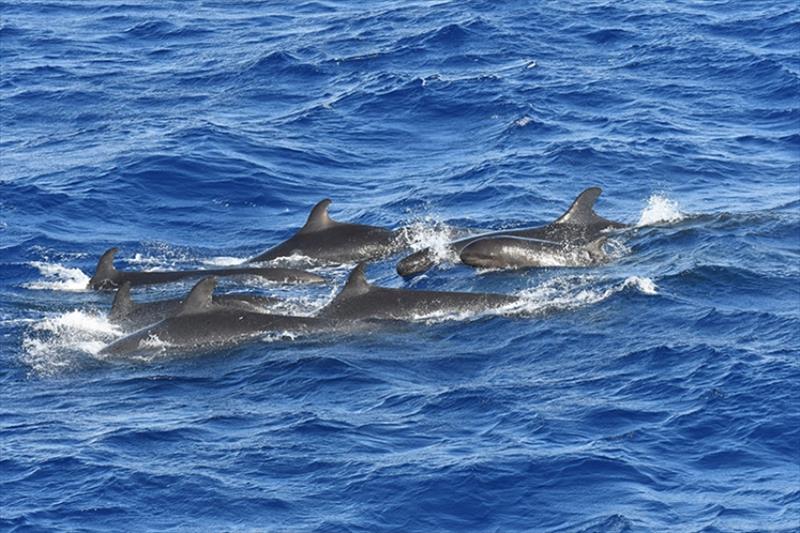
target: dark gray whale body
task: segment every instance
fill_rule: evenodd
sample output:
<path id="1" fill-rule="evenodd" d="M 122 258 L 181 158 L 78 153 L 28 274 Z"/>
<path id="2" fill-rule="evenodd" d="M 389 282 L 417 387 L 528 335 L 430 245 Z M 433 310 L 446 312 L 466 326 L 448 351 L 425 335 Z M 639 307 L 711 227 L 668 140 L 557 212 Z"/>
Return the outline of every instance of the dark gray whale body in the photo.
<path id="1" fill-rule="evenodd" d="M 109 320 L 128 329 L 138 329 L 155 323 L 179 313 L 185 299 L 173 299 L 153 301 L 141 303 L 134 302 L 130 296 L 131 286 L 130 282 L 126 282 L 117 290 L 109 316 Z M 212 295 L 212 302 L 216 308 L 228 308 L 238 310 L 254 312 L 266 312 L 266 308 L 280 301 L 280 299 L 265 296 L 242 294 Z"/>
<path id="2" fill-rule="evenodd" d="M 512 304 L 518 301 L 516 297 L 499 294 L 412 290 L 377 287 L 368 283 L 364 275 L 365 264 L 361 263 L 351 273 L 342 291 L 325 307 L 316 315 L 323 318 L 354 319 L 407 320 L 438 313 L 464 312 L 481 311 Z"/>
<path id="3" fill-rule="evenodd" d="M 155 271 L 133 272 L 118 271 L 113 264 L 114 256 L 118 253 L 119 249 L 115 247 L 106 251 L 99 260 L 95 273 L 89 281 L 88 287 L 97 290 L 106 290 L 116 288 L 127 282 L 133 285 L 141 285 L 167 283 L 190 278 L 196 278 L 213 275 L 218 276 L 256 276 L 273 281 L 287 283 L 324 283 L 324 278 L 312 273 L 297 269 L 242 267 L 222 269 L 192 270 L 178 271 Z"/>
<path id="4" fill-rule="evenodd" d="M 609 259 L 602 248 L 606 240 L 603 236 L 587 244 L 548 241 L 511 236 L 498 236 L 483 238 L 473 241 L 462 249 L 459 257 L 462 263 L 479 268 L 504 269 L 563 266 L 589 266 L 605 262 Z"/>
<path id="5" fill-rule="evenodd" d="M 288 240 L 249 260 L 248 263 L 272 261 L 276 259 L 297 256 L 309 259 L 312 263 L 329 264 L 337 264 L 371 260 L 384 257 L 402 249 L 404 245 L 397 232 L 374 226 L 338 222 L 331 219 L 327 211 L 332 200 L 324 199 L 314 206 L 304 226 Z"/>
<path id="6" fill-rule="evenodd" d="M 327 331 L 341 331 L 347 326 L 340 321 L 319 318 L 276 315 L 249 311 L 214 304 L 212 294 L 217 280 L 212 276 L 200 281 L 191 291 L 177 314 L 113 342 L 99 352 L 103 355 L 127 355 L 156 350 L 162 343 L 177 351 L 211 347 L 230 346 L 257 336 L 272 333 L 302 334 Z"/>
<path id="7" fill-rule="evenodd" d="M 494 244 L 497 250 L 502 250 L 502 244 L 510 249 L 527 247 L 531 250 L 549 254 L 551 259 L 557 258 L 559 254 L 551 254 L 558 248 L 567 248 L 571 251 L 590 245 L 602 237 L 605 230 L 623 228 L 627 225 L 605 219 L 596 214 L 593 209 L 595 202 L 602 192 L 600 188 L 594 187 L 582 192 L 564 214 L 553 222 L 544 226 L 483 234 L 451 242 L 449 246 L 454 255 L 461 256 L 472 243 L 491 239 L 512 237 L 539 240 L 526 243 L 518 241 L 514 242 L 515 246 L 507 246 L 513 242 L 504 240 Z M 426 248 L 404 258 L 398 263 L 396 269 L 401 276 L 408 277 L 423 273 L 437 264 L 438 260 L 431 248 Z M 491 245 L 491 241 L 482 243 L 477 251 L 474 249 L 464 255 L 468 259 L 482 256 L 486 248 Z M 501 254 L 494 254 L 491 267 L 496 268 L 505 268 Z M 545 262 L 540 265 L 536 265 L 534 259 L 530 259 L 529 266 L 555 266 Z M 489 266 L 477 263 L 481 260 L 476 259 L 472 266 Z M 588 250 L 577 255 L 595 254 Z M 561 254 L 568 260 L 573 254 Z M 537 253 L 530 253 L 529 257 L 534 258 Z M 509 266 L 514 262 L 509 258 Z"/>

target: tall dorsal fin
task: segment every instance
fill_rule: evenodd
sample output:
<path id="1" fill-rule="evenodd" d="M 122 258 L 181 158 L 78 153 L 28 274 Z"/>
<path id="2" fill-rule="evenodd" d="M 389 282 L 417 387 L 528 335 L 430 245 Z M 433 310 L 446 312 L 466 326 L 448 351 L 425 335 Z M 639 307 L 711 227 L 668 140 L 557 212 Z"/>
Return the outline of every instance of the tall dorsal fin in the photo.
<path id="1" fill-rule="evenodd" d="M 89 282 L 89 286 L 92 288 L 102 288 L 114 285 L 114 279 L 117 273 L 113 263 L 115 255 L 120 251 L 117 247 L 112 247 L 105 252 L 98 261 L 95 272 Z"/>
<path id="2" fill-rule="evenodd" d="M 595 202 L 603 191 L 598 187 L 593 187 L 585 190 L 578 196 L 567 211 L 553 223 L 560 224 L 587 225 L 605 222 L 603 218 L 598 216 L 593 209 Z"/>
<path id="3" fill-rule="evenodd" d="M 363 294 L 369 291 L 371 286 L 366 279 L 365 274 L 366 262 L 360 262 L 351 272 L 346 283 L 337 298 L 355 296 Z"/>
<path id="4" fill-rule="evenodd" d="M 114 298 L 109 316 L 110 320 L 117 320 L 122 319 L 128 315 L 134 309 L 134 303 L 131 298 L 130 294 L 131 288 L 131 283 L 126 281 L 117 291 Z"/>
<path id="5" fill-rule="evenodd" d="M 313 232 L 322 230 L 331 226 L 336 223 L 330 218 L 328 211 L 328 207 L 333 202 L 329 199 L 324 199 L 315 205 L 312 209 L 305 225 L 301 228 L 300 232 Z"/>
<path id="6" fill-rule="evenodd" d="M 212 296 L 217 283 L 216 277 L 212 276 L 208 276 L 199 281 L 191 290 L 189 294 L 182 304 L 181 308 L 177 315 L 183 315 L 199 313 L 209 310 L 212 306 Z"/>

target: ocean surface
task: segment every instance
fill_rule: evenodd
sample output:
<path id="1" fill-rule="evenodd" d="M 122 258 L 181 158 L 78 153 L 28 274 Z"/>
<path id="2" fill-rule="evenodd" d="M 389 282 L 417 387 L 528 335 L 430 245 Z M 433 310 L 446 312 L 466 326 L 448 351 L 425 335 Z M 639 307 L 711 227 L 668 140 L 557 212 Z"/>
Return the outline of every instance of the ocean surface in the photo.
<path id="1" fill-rule="evenodd" d="M 263 531 L 444 532 L 797 531 L 800 527 L 800 9 L 795 1 L 291 2 L 230 1 L 150 2 L 14 0 L 0 5 L 0 531 Z M 440 247 L 456 232 L 532 226 L 553 220 L 588 186 L 603 187 L 597 212 L 632 226 L 610 238 L 611 265 L 486 273 L 447 263 L 410 282 L 396 276 L 394 258 L 369 265 L 367 277 L 380 286 L 516 293 L 526 302 L 520 311 L 420 317 L 407 326 L 362 334 L 292 338 L 277 334 L 234 348 L 180 358 L 166 349 L 131 360 L 100 356 L 101 347 L 124 334 L 106 319 L 112 295 L 84 290 L 101 252 L 120 246 L 119 267 L 136 269 L 232 265 L 293 235 L 314 203 L 329 196 L 334 219 L 405 229 L 415 248 Z M 285 312 L 311 315 L 335 295 L 353 265 L 316 269 L 331 282 L 315 289 L 248 282 L 246 290 L 286 298 Z M 188 283 L 135 291 L 137 300 L 185 295 Z"/>

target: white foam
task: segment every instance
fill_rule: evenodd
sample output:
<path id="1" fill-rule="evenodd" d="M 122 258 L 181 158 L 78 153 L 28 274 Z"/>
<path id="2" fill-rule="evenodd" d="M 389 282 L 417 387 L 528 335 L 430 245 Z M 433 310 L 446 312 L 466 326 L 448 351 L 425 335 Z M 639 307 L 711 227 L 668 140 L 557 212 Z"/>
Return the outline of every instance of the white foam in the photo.
<path id="1" fill-rule="evenodd" d="M 236 266 L 240 266 L 243 262 L 247 260 L 246 258 L 241 258 L 225 256 L 220 256 L 207 259 L 201 261 L 202 263 L 207 265 L 223 267 Z"/>
<path id="2" fill-rule="evenodd" d="M 534 122 L 534 119 L 528 116 L 523 116 L 523 117 L 514 121 L 514 125 L 518 127 L 524 127 L 533 122 Z"/>
<path id="3" fill-rule="evenodd" d="M 413 222 L 401 230 L 401 237 L 414 252 L 427 248 L 431 250 L 438 262 L 457 262 L 458 258 L 449 245 L 452 240 L 456 237 L 456 230 L 450 226 L 431 216 L 427 216 Z"/>
<path id="4" fill-rule="evenodd" d="M 650 278 L 634 276 L 619 282 L 608 284 L 591 276 L 573 276 L 571 277 L 558 277 L 548 281 L 536 287 L 522 291 L 518 294 L 520 298 L 519 303 L 501 309 L 502 314 L 539 314 L 559 310 L 568 310 L 597 304 L 626 289 L 635 289 L 647 295 L 657 295 L 657 289 L 655 284 Z"/>
<path id="5" fill-rule="evenodd" d="M 630 287 L 634 288 L 647 295 L 657 295 L 657 285 L 651 279 L 646 277 L 633 276 L 626 278 L 623 284 L 623 288 Z"/>
<path id="6" fill-rule="evenodd" d="M 171 344 L 161 339 L 155 334 L 152 334 L 147 337 L 143 339 L 139 342 L 139 349 L 157 350 L 162 351 L 171 346 Z"/>
<path id="7" fill-rule="evenodd" d="M 51 375 L 75 366 L 82 356 L 96 357 L 99 351 L 109 342 L 122 335 L 121 329 L 110 322 L 104 314 L 74 310 L 65 313 L 49 316 L 34 322 L 23 336 L 22 347 L 22 361 L 38 374 Z"/>
<path id="8" fill-rule="evenodd" d="M 680 211 L 679 204 L 675 201 L 660 193 L 657 193 L 650 196 L 648 203 L 642 212 L 639 220 L 636 226 L 644 226 L 665 223 L 673 223 L 678 222 L 685 218 L 685 215 Z"/>
<path id="9" fill-rule="evenodd" d="M 184 250 L 176 249 L 165 243 L 156 242 L 148 244 L 149 255 L 145 255 L 141 253 L 137 253 L 130 257 L 124 257 L 125 262 L 130 265 L 141 265 L 150 270 L 166 269 L 173 268 L 177 264 L 190 262 L 194 259 L 188 255 Z"/>
<path id="10" fill-rule="evenodd" d="M 535 287 L 518 292 L 519 300 L 502 306 L 483 310 L 438 311 L 411 316 L 411 320 L 432 323 L 471 320 L 493 315 L 510 316 L 521 316 L 539 315 L 550 312 L 580 308 L 599 303 L 624 290 L 635 289 L 646 295 L 657 295 L 657 287 L 650 278 L 634 276 L 611 284 L 605 281 L 589 275 L 583 276 L 557 277 Z"/>
<path id="11" fill-rule="evenodd" d="M 280 332 L 273 332 L 263 335 L 259 336 L 261 341 L 270 343 L 289 340 L 294 341 L 299 337 L 299 334 L 295 332 L 285 331 Z"/>
<path id="12" fill-rule="evenodd" d="M 40 273 L 45 279 L 33 281 L 23 285 L 26 288 L 36 290 L 84 291 L 88 290 L 87 288 L 90 277 L 77 268 L 69 268 L 57 263 L 49 263 L 36 261 L 29 264 L 38 269 Z"/>

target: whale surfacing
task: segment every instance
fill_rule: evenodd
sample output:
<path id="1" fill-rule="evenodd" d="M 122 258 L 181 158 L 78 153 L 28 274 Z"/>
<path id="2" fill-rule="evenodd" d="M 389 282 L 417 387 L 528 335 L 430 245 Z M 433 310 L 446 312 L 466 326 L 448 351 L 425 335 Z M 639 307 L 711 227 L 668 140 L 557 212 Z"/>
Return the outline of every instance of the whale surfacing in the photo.
<path id="1" fill-rule="evenodd" d="M 602 237 L 585 245 L 580 244 L 565 243 L 511 236 L 484 237 L 474 241 L 463 248 L 459 256 L 462 263 L 478 268 L 493 269 L 514 269 L 538 267 L 577 267 L 597 265 L 608 261 L 608 256 L 602 248 L 606 239 Z"/>
<path id="2" fill-rule="evenodd" d="M 308 258 L 314 263 L 323 264 L 338 264 L 372 260 L 385 257 L 402 249 L 404 245 L 398 232 L 374 226 L 339 222 L 332 219 L 327 212 L 332 200 L 324 199 L 314 206 L 304 226 L 286 241 L 249 260 L 248 263 L 256 263 L 297 256 Z"/>
<path id="3" fill-rule="evenodd" d="M 413 290 L 378 287 L 368 283 L 364 274 L 365 264 L 361 262 L 351 273 L 341 292 L 325 307 L 318 313 L 318 317 L 356 320 L 362 319 L 407 320 L 442 313 L 479 312 L 512 304 L 519 300 L 515 297 L 501 294 Z"/>
<path id="4" fill-rule="evenodd" d="M 144 271 L 138 272 L 120 271 L 115 268 L 113 262 L 115 255 L 119 252 L 119 248 L 113 247 L 105 252 L 99 260 L 94 274 L 89 281 L 88 288 L 96 290 L 109 290 L 119 287 L 128 281 L 132 286 L 167 283 L 206 276 L 257 276 L 267 280 L 284 283 L 324 283 L 324 278 L 315 274 L 301 270 L 284 268 L 268 268 L 246 267 L 219 269 L 172 271 Z"/>
<path id="5" fill-rule="evenodd" d="M 272 333 L 300 335 L 316 332 L 344 330 L 348 326 L 340 321 L 321 318 L 277 315 L 238 309 L 213 302 L 213 291 L 216 285 L 216 278 L 212 276 L 203 279 L 194 286 L 176 314 L 109 344 L 100 351 L 101 355 L 123 356 L 149 352 L 160 346 L 168 346 L 171 350 L 182 351 L 213 347 L 232 346 L 257 336 Z"/>
<path id="6" fill-rule="evenodd" d="M 505 268 L 514 266 L 515 261 L 521 262 L 522 250 L 527 249 L 529 260 L 526 266 L 579 266 L 580 261 L 572 261 L 573 252 L 585 248 L 578 256 L 585 255 L 597 258 L 597 245 L 591 245 L 603 236 L 606 230 L 625 228 L 625 224 L 608 220 L 596 214 L 593 206 L 602 192 L 599 187 L 591 187 L 582 192 L 563 215 L 550 224 L 537 227 L 487 233 L 454 241 L 449 244 L 450 251 L 462 261 L 473 266 L 487 266 L 482 263 L 487 242 L 481 245 L 481 253 L 477 253 L 475 249 L 462 256 L 467 247 L 479 240 L 504 239 L 495 243 L 498 250 L 505 246 L 510 249 L 518 249 L 515 254 L 516 259 L 509 258 L 506 265 L 500 256 L 494 254 L 491 268 Z M 437 264 L 438 260 L 435 254 L 429 247 L 407 256 L 397 263 L 396 270 L 402 277 L 409 277 L 423 273 Z M 505 238 L 519 238 L 532 240 L 524 246 L 521 241 L 510 241 Z M 564 257 L 566 262 L 562 265 L 558 263 L 559 257 Z M 463 256 L 470 260 L 474 259 L 474 264 L 464 261 Z M 552 260 L 556 263 L 544 265 Z M 548 260 L 542 260 L 546 255 Z"/>
<path id="7" fill-rule="evenodd" d="M 131 297 L 131 283 L 126 281 L 116 292 L 109 315 L 109 320 L 128 329 L 136 329 L 153 324 L 180 312 L 184 299 L 170 299 L 136 303 Z M 266 296 L 232 293 L 234 294 L 212 295 L 212 303 L 219 308 L 226 308 L 265 313 L 268 307 L 280 302 L 280 299 Z"/>

